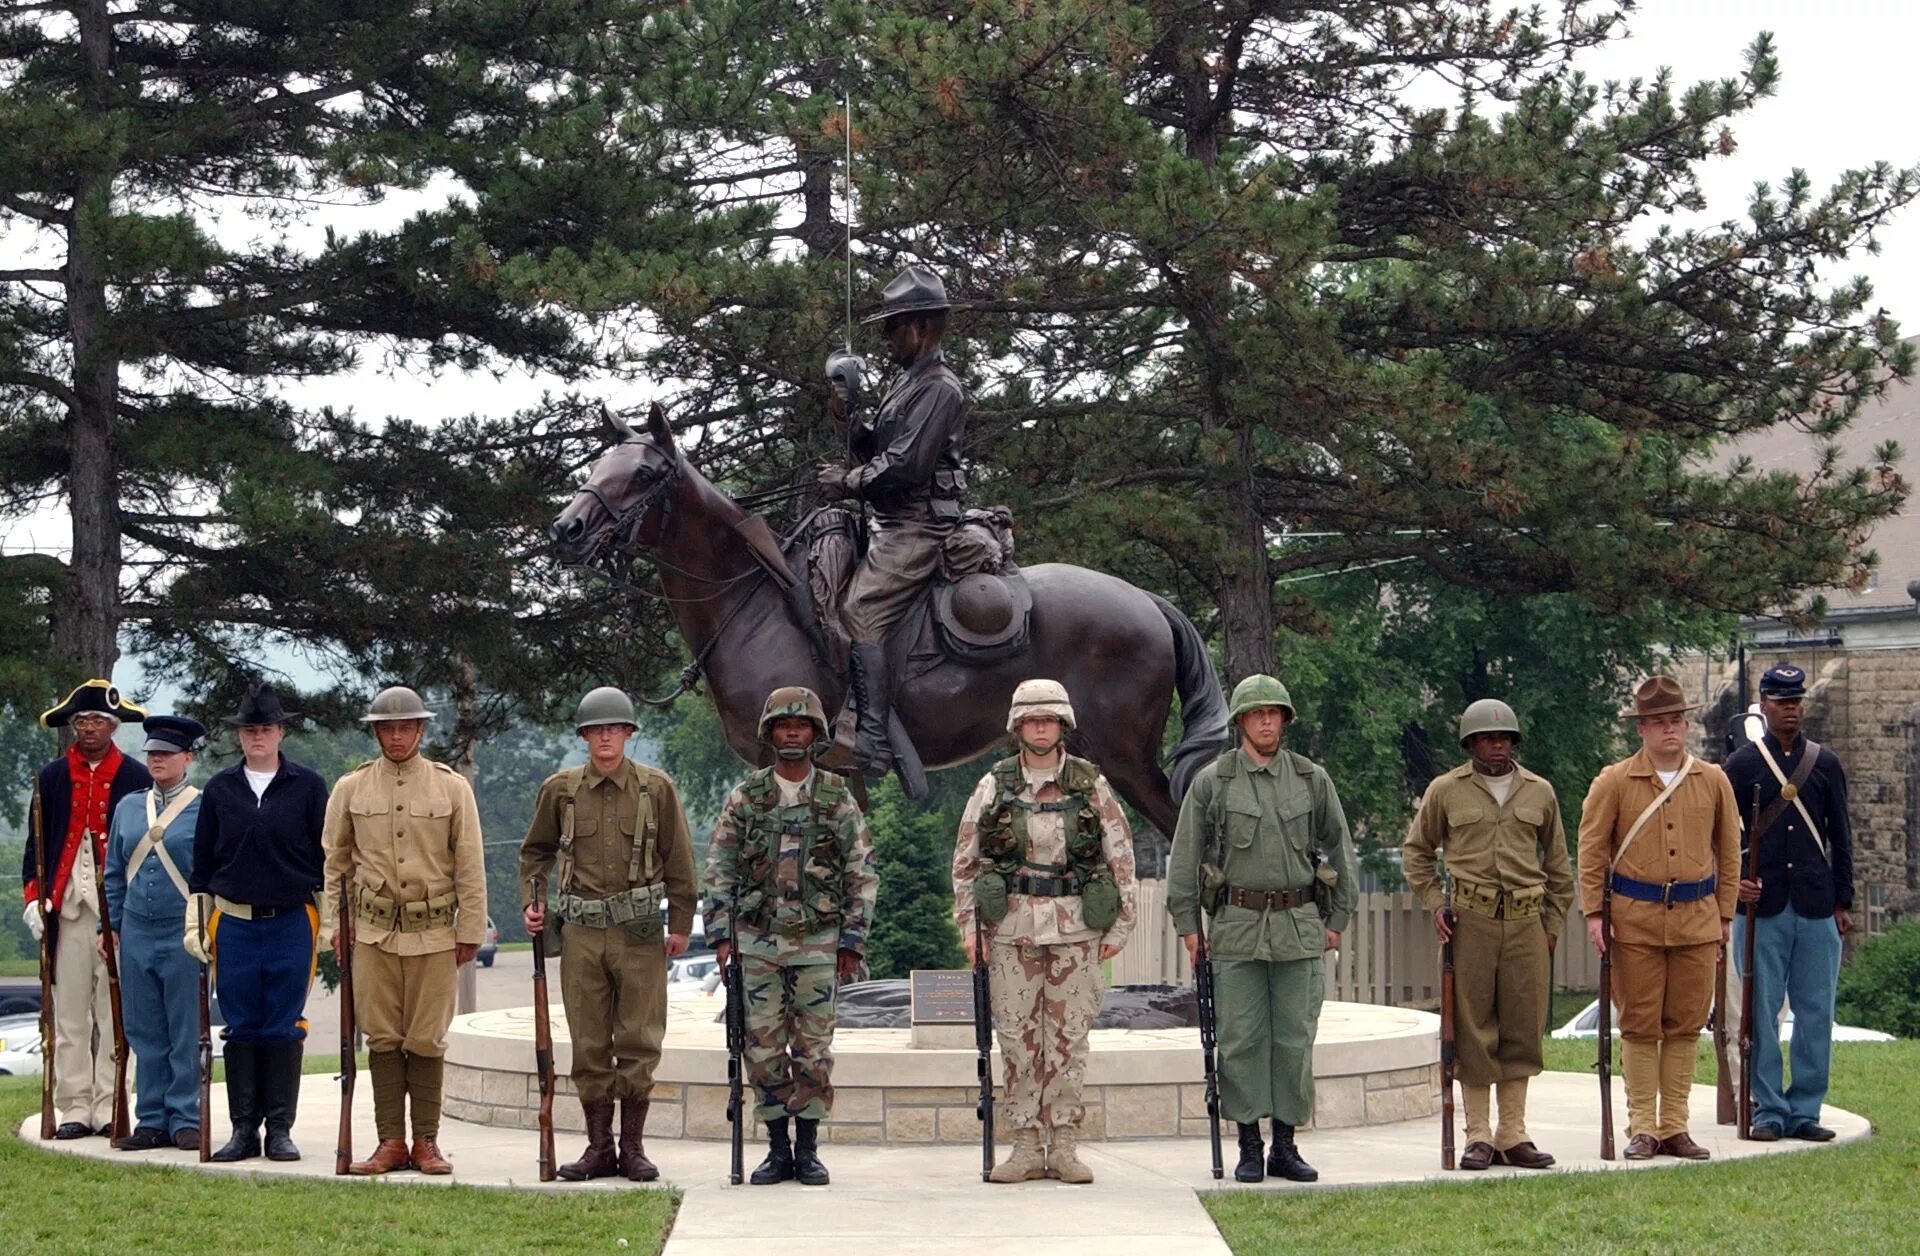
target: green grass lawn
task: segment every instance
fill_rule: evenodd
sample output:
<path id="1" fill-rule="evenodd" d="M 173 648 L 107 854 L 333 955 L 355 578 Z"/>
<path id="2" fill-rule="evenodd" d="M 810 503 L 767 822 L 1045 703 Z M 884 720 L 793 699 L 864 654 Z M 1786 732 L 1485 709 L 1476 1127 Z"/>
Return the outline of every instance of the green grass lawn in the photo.
<path id="1" fill-rule="evenodd" d="M 1650 1171 L 1491 1179 L 1475 1183 L 1286 1194 L 1247 1191 L 1208 1193 L 1202 1198 L 1235 1253 L 1381 1250 L 1447 1253 L 1470 1251 L 1661 1253 L 1692 1249 L 1725 1252 L 1912 1252 L 1917 1244 L 1915 1190 L 1920 1186 L 1920 1041 L 1835 1044 L 1829 1101 L 1871 1119 L 1876 1133 L 1862 1143 L 1815 1152 Z M 1548 1041 L 1547 1068 L 1591 1072 L 1594 1044 Z M 1715 1076 L 1709 1044 L 1703 1035 L 1699 1082 L 1710 1085 Z"/>
<path id="2" fill-rule="evenodd" d="M 648 1256 L 661 1250 L 679 1195 L 662 1189 L 568 1195 L 452 1186 L 448 1188 L 362 1187 L 323 1181 L 269 1181 L 158 1167 L 109 1164 L 42 1150 L 13 1135 L 39 1101 L 39 1078 L 0 1078 L 0 1178 L 13 1187 L 0 1193 L 0 1228 L 7 1250 L 65 1252 L 191 1251 L 402 1254 L 451 1252 L 614 1251 L 623 1242 L 630 1256 Z M 328 1063 L 310 1055 L 307 1064 Z"/>

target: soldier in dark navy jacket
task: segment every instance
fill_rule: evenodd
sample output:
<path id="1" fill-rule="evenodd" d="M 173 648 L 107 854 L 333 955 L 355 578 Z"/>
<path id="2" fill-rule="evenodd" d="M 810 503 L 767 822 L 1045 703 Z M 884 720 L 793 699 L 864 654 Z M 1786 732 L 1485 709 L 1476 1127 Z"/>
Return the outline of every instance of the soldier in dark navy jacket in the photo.
<path id="1" fill-rule="evenodd" d="M 265 1154 L 274 1161 L 300 1159 L 289 1133 L 294 1120 L 306 1030 L 303 1012 L 328 914 L 322 891 L 324 860 L 322 836 L 328 789 L 320 775 L 279 753 L 280 741 L 291 718 L 270 686 L 255 685 L 227 724 L 237 728 L 244 759 L 209 778 L 201 797 L 185 930 L 185 949 L 204 963 L 213 950 L 219 1001 L 228 1025 L 224 1056 L 233 1137 L 211 1157 L 226 1162 L 261 1154 L 260 1123 L 265 1122 Z"/>
<path id="2" fill-rule="evenodd" d="M 1770 668 L 1760 680 L 1761 710 L 1767 729 L 1760 740 L 1737 750 L 1724 765 L 1740 804 L 1743 829 L 1751 831 L 1757 786 L 1761 821 L 1753 872 L 1749 875 L 1746 850 L 1757 840 L 1754 832 L 1744 831 L 1740 902 L 1757 904 L 1753 944 L 1752 1137 L 1768 1142 L 1786 1136 L 1822 1142 L 1835 1136 L 1818 1121 L 1827 1089 L 1836 983 L 1853 900 L 1852 857 L 1845 774 L 1835 752 L 1809 741 L 1801 732 L 1806 673 L 1790 663 Z M 1778 1021 L 1784 999 L 1793 1009 L 1791 1085 L 1783 1087 Z M 1745 951 L 1745 912 L 1736 918 L 1732 952 L 1737 973 Z"/>

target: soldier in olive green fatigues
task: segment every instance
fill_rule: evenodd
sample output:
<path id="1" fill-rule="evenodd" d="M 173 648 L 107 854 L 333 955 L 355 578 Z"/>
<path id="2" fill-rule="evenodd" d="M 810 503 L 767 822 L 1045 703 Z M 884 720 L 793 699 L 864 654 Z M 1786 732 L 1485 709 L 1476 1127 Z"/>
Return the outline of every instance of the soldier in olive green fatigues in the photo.
<path id="1" fill-rule="evenodd" d="M 590 1147 L 580 1160 L 559 1168 L 568 1181 L 610 1175 L 619 1168 L 632 1180 L 653 1181 L 659 1173 L 645 1157 L 641 1139 L 665 1028 L 667 959 L 685 949 L 695 907 L 696 889 L 690 837 L 676 786 L 667 774 L 623 757 L 606 771 L 596 761 L 552 775 L 542 785 L 521 853 L 520 882 L 531 906 L 530 877 L 550 884 L 549 906 L 564 923 L 560 980 L 572 1047 L 572 1076 L 586 1115 Z M 576 723 L 583 736 L 612 727 L 621 747 L 634 729 L 632 705 L 621 691 L 601 688 L 583 698 Z M 620 1146 L 617 1162 L 610 1137 L 614 1100 L 622 1100 Z M 664 930 L 658 906 L 663 896 L 669 905 Z"/>
<path id="2" fill-rule="evenodd" d="M 1555 1159 L 1534 1146 L 1524 1124 L 1527 1079 L 1543 1070 L 1541 1040 L 1550 999 L 1552 951 L 1573 900 L 1573 877 L 1558 801 L 1550 783 L 1511 760 L 1519 739 L 1517 719 L 1506 703 L 1481 698 L 1462 715 L 1460 742 L 1473 758 L 1431 781 L 1403 845 L 1403 875 L 1428 912 L 1444 913 L 1451 897 L 1452 916 L 1435 922 L 1444 942 L 1450 931 L 1454 952 L 1455 1069 L 1464 1098 L 1466 1147 L 1459 1164 L 1474 1171 L 1496 1163 L 1543 1170 Z M 1436 875 L 1436 853 L 1443 854 L 1450 888 Z M 1492 1097 L 1497 1089 L 1499 1129 L 1491 1126 Z"/>
<path id="3" fill-rule="evenodd" d="M 1305 1182 L 1318 1177 L 1294 1149 L 1293 1129 L 1311 1118 L 1314 1099 L 1312 1049 L 1323 998 L 1324 954 L 1348 925 L 1355 906 L 1355 859 L 1348 827 L 1335 787 L 1323 768 L 1279 745 L 1294 708 L 1284 686 L 1272 677 L 1254 676 L 1242 681 L 1232 697 L 1231 716 L 1241 727 L 1241 743 L 1198 771 L 1183 800 L 1168 870 L 1168 910 L 1192 952 L 1203 906 L 1212 920 L 1206 944 L 1214 958 L 1222 1112 L 1240 1126 L 1241 1161 L 1236 1180 L 1261 1180 L 1259 1119 L 1272 1117 L 1276 1141 L 1265 1172 Z"/>

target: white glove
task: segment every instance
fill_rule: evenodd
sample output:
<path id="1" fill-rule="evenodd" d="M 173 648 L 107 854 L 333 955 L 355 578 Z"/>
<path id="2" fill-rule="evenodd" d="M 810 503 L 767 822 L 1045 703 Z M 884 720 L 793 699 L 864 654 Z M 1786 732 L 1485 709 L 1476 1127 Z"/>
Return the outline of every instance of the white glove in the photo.
<path id="1" fill-rule="evenodd" d="M 37 944 L 43 937 L 44 931 L 43 906 L 39 901 L 27 903 L 24 910 L 23 922 Z"/>
<path id="2" fill-rule="evenodd" d="M 183 947 L 189 955 L 202 964 L 210 963 L 208 939 L 202 925 L 203 916 L 210 919 L 214 907 L 211 895 L 203 893 L 189 895 L 185 917 Z"/>

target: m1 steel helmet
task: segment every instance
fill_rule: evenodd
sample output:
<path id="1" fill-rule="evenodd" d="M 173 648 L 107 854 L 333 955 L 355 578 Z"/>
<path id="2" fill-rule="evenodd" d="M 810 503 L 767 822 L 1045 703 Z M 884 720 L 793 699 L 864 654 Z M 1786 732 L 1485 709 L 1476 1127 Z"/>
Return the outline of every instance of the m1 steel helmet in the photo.
<path id="1" fill-rule="evenodd" d="M 1262 707 L 1273 706 L 1282 708 L 1290 720 L 1297 715 L 1287 687 L 1281 681 L 1271 675 L 1255 674 L 1242 679 L 1235 687 L 1230 701 L 1229 722 L 1237 721 L 1243 714 Z"/>
<path id="2" fill-rule="evenodd" d="M 1470 703 L 1459 719 L 1459 743 L 1464 750 L 1471 737 L 1479 733 L 1506 732 L 1512 735 L 1515 745 L 1519 744 L 1521 737 L 1517 716 L 1508 704 L 1500 700 L 1487 698 Z"/>
<path id="3" fill-rule="evenodd" d="M 583 731 L 589 727 L 611 725 L 627 725 L 637 727 L 637 718 L 632 701 L 624 691 L 615 687 L 603 686 L 592 690 L 582 698 L 575 712 L 574 721 L 576 731 Z"/>

